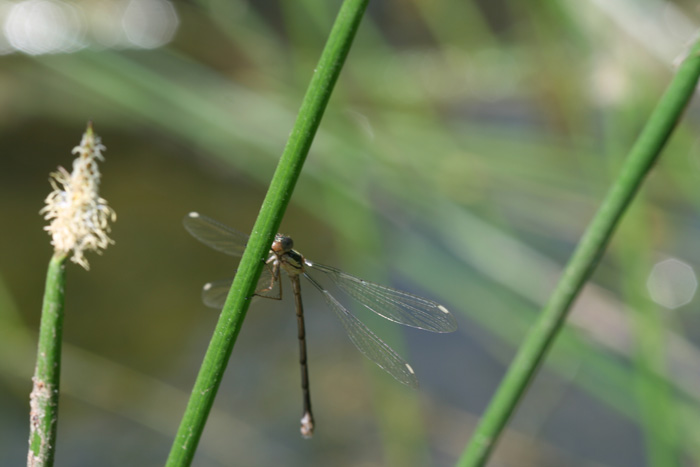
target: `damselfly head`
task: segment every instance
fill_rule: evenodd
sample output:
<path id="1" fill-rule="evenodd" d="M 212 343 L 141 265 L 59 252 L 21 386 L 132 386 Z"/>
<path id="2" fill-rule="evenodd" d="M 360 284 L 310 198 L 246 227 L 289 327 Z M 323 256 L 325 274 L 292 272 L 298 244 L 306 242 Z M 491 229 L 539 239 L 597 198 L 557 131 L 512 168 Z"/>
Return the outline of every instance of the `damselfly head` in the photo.
<path id="1" fill-rule="evenodd" d="M 288 252 L 293 249 L 293 240 L 289 237 L 279 233 L 275 235 L 275 239 L 270 249 L 277 254 L 283 254 Z"/>

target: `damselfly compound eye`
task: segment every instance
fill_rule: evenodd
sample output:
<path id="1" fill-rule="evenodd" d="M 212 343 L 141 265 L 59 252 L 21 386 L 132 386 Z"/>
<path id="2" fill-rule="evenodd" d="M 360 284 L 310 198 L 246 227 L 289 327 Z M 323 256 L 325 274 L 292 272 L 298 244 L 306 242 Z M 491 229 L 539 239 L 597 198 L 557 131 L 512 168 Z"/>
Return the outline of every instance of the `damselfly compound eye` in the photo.
<path id="1" fill-rule="evenodd" d="M 293 241 L 290 237 L 280 234 L 276 234 L 274 243 L 271 248 L 273 251 L 279 254 L 288 252 L 293 249 Z"/>

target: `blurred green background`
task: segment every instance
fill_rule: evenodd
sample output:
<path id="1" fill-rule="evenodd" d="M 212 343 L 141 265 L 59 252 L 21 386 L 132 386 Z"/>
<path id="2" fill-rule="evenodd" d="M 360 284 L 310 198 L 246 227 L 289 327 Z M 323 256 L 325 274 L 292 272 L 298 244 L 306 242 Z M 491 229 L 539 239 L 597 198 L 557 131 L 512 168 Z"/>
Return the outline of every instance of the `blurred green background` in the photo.
<path id="1" fill-rule="evenodd" d="M 357 353 L 314 290 L 305 291 L 310 371 L 318 434 L 309 442 L 297 433 L 301 407 L 295 319 L 290 296 L 282 303 L 257 302 L 249 311 L 195 459 L 196 466 L 453 466 L 527 329 L 548 296 L 562 268 L 700 23 L 696 1 L 537 1 L 389 0 L 371 2 L 308 158 L 282 226 L 308 258 L 442 302 L 458 317 L 460 330 L 444 336 L 403 328 L 357 311 L 359 316 L 413 364 L 422 385 L 417 392 L 403 387 Z M 38 211 L 50 189 L 47 176 L 60 165 L 67 167 L 89 119 L 107 147 L 101 192 L 119 216 L 111 234 L 116 243 L 101 256 L 89 255 L 90 272 L 69 264 L 57 465 L 163 465 L 218 315 L 199 302 L 201 284 L 233 275 L 236 262 L 199 244 L 182 229 L 181 218 L 192 209 L 249 232 L 339 4 L 338 0 L 235 1 L 96 0 L 0 2 L 0 161 L 0 245 L 0 465 L 25 463 L 28 431 L 28 404 L 45 270 L 52 251 Z M 500 444 L 490 466 L 620 466 L 700 464 L 700 326 L 695 271 L 700 263 L 700 147 L 697 103 L 692 103 L 654 172 L 642 190 Z"/>

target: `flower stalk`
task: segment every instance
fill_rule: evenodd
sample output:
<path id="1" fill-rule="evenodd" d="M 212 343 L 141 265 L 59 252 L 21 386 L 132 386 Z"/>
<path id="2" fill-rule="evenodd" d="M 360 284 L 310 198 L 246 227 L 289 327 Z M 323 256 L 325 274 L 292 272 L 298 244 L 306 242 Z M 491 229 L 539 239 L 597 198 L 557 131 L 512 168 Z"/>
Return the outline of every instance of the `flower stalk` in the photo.
<path id="1" fill-rule="evenodd" d="M 109 220 L 114 221 L 117 215 L 98 194 L 100 175 L 97 165 L 98 160 L 104 160 L 101 152 L 105 149 L 89 124 L 80 145 L 72 151 L 78 154 L 71 173 L 61 167 L 51 175 L 50 182 L 53 190 L 46 199 L 46 206 L 40 211 L 50 223 L 45 229 L 51 234 L 54 254 L 49 262 L 41 318 L 37 358 L 30 400 L 30 432 L 27 465 L 33 467 L 53 466 L 55 456 L 61 361 L 61 347 L 64 312 L 65 274 L 65 261 L 72 251 L 71 260 L 88 270 L 89 265 L 83 253 L 90 250 L 99 252 L 113 242 L 107 235 L 109 231 Z"/>
<path id="2" fill-rule="evenodd" d="M 33 387 L 30 397 L 30 428 L 29 449 L 27 466 L 52 466 L 54 461 L 61 362 L 61 344 L 64 312 L 65 254 L 55 253 L 49 264 L 40 327 L 38 352 L 35 373 L 33 377 Z"/>

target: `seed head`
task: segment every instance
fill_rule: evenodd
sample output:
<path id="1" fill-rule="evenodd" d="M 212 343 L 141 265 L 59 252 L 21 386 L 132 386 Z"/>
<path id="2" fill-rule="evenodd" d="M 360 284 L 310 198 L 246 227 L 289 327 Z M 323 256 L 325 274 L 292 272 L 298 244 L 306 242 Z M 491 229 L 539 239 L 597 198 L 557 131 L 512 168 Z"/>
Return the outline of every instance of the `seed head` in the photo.
<path id="1" fill-rule="evenodd" d="M 105 161 L 102 153 L 106 148 L 102 145 L 100 139 L 93 131 L 92 125 L 90 122 L 80 144 L 71 151 L 78 156 L 73 163 L 73 169 L 71 173 L 62 167 L 50 175 L 49 181 L 53 189 L 45 201 L 46 205 L 40 212 L 51 223 L 43 229 L 50 233 L 55 251 L 66 254 L 73 250 L 72 261 L 89 270 L 89 265 L 84 255 L 84 251 L 91 250 L 99 253 L 114 241 L 107 236 L 110 231 L 109 222 L 116 221 L 116 214 L 112 208 L 107 205 L 107 201 L 99 196 L 99 186 L 101 175 L 96 161 Z"/>

